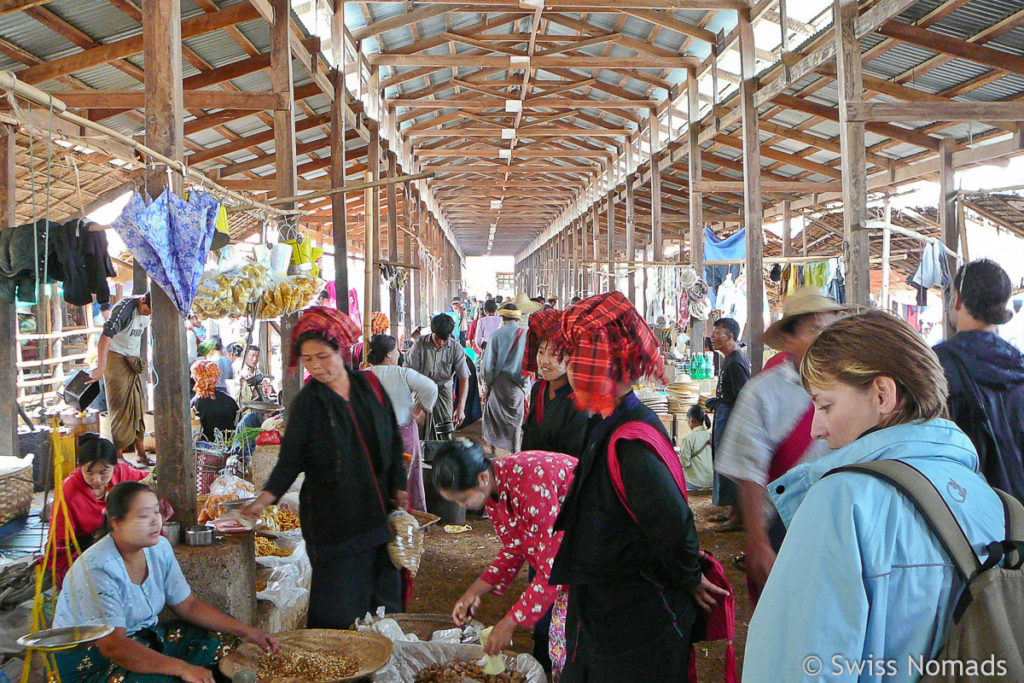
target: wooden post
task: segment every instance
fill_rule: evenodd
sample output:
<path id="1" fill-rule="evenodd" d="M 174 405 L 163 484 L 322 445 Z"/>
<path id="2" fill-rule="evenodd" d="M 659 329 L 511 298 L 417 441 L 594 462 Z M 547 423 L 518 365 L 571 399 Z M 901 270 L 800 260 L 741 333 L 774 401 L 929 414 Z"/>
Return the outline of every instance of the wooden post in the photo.
<path id="1" fill-rule="evenodd" d="M 347 303 L 349 290 L 346 197 L 345 193 L 331 194 L 332 224 L 332 233 L 334 253 L 335 287 L 338 300 L 338 309 L 347 314 L 349 312 Z M 346 150 L 345 146 L 346 126 L 343 104 L 346 93 L 344 82 L 344 73 L 338 69 L 333 72 L 334 98 L 331 107 L 331 153 L 330 176 L 332 190 L 342 187 L 346 184 Z M 340 11 L 343 4 L 340 0 L 335 3 L 336 13 Z"/>
<path id="2" fill-rule="evenodd" d="M 636 280 L 633 267 L 629 262 L 634 261 L 636 257 L 635 232 L 634 176 L 630 174 L 626 181 L 626 235 L 625 239 L 626 245 L 626 259 L 628 271 L 627 282 L 628 298 L 635 305 L 637 304 L 636 291 Z"/>
<path id="3" fill-rule="evenodd" d="M 741 71 L 740 93 L 743 146 L 744 216 L 746 232 L 747 324 L 746 335 L 749 341 L 749 357 L 752 374 L 760 371 L 763 364 L 763 306 L 764 298 L 763 253 L 763 212 L 760 181 L 761 166 L 760 162 L 759 119 L 754 99 L 757 87 L 754 35 L 748 10 L 739 10 L 738 17 Z"/>
<path id="4" fill-rule="evenodd" d="M 17 363 L 20 357 L 20 350 L 17 340 L 18 325 L 15 304 L 0 299 L 0 346 L 3 350 L 0 354 L 0 456 L 19 456 L 17 424 L 18 416 L 17 404 L 18 392 L 17 386 L 18 372 Z M 17 223 L 16 212 L 16 160 L 15 129 L 3 124 L 0 128 L 0 229 L 13 228 Z"/>
<path id="5" fill-rule="evenodd" d="M 698 277 L 703 278 L 704 258 L 703 194 L 696 189 L 702 178 L 702 151 L 699 138 L 700 127 L 699 90 L 696 69 L 692 68 L 687 71 L 688 164 L 689 182 L 689 204 L 690 262 Z M 690 344 L 692 353 L 700 353 L 704 351 L 705 321 L 690 317 Z"/>
<path id="6" fill-rule="evenodd" d="M 366 358 L 372 333 L 371 321 L 373 313 L 379 305 L 379 277 L 377 269 L 377 244 L 379 237 L 378 226 L 379 220 L 378 187 L 366 188 L 364 195 L 364 252 L 365 269 L 363 315 L 363 358 Z M 371 137 L 367 147 L 367 169 L 364 176 L 367 181 L 378 180 L 378 167 L 379 135 L 377 123 L 371 119 L 367 119 L 366 124 Z"/>
<path id="7" fill-rule="evenodd" d="M 783 204 L 782 248 L 782 253 L 783 257 L 788 257 L 792 256 L 792 219 L 791 202 L 787 199 Z"/>
<path id="8" fill-rule="evenodd" d="M 615 203 L 614 199 L 615 195 L 615 189 L 613 188 L 608 192 L 607 199 L 607 225 L 606 242 L 607 262 L 606 266 L 608 271 L 604 289 L 605 292 L 610 292 L 616 289 L 616 283 L 614 275 L 615 269 Z"/>
<path id="9" fill-rule="evenodd" d="M 886 194 L 884 202 L 883 218 L 886 226 L 883 230 L 883 238 L 881 272 L 882 278 L 881 286 L 880 303 L 883 310 L 890 311 L 890 289 L 891 267 L 890 263 L 891 253 L 891 229 L 887 226 L 891 225 L 892 216 L 890 195 Z"/>
<path id="10" fill-rule="evenodd" d="M 664 261 L 664 244 L 662 228 L 661 181 L 660 169 L 657 158 L 659 142 L 660 125 L 656 108 L 651 108 L 648 118 L 648 125 L 650 136 L 649 140 L 651 147 L 650 161 L 651 165 L 651 211 L 652 231 L 653 261 Z"/>
<path id="11" fill-rule="evenodd" d="M 152 331 L 155 347 L 153 364 L 161 383 L 154 397 L 156 441 L 158 455 L 157 474 L 159 494 L 170 501 L 182 526 L 193 524 L 196 518 L 196 471 L 189 413 L 188 361 L 185 332 L 182 318 L 169 297 L 158 285 L 152 288 Z M 146 145 L 169 158 L 180 161 L 184 154 L 181 17 L 179 0 L 152 0 L 142 5 L 145 71 L 146 125 Z M 181 175 L 168 175 L 163 166 L 156 166 L 149 174 L 147 186 L 151 197 L 158 197 L 170 181 L 172 191 L 180 193 L 182 189 Z"/>
<path id="12" fill-rule="evenodd" d="M 271 82 L 273 91 L 286 97 L 289 103 L 293 102 L 292 56 L 290 34 L 290 0 L 273 0 L 274 22 L 270 29 L 271 37 Z M 293 105 L 288 108 L 274 111 L 275 162 L 276 168 L 276 191 L 278 197 L 291 197 L 297 194 L 297 182 L 294 119 Z M 280 324 L 280 337 L 282 364 L 282 402 L 288 406 L 300 389 L 301 371 L 288 372 L 291 357 L 290 339 L 292 330 L 297 320 L 297 314 L 283 315 Z M 281 206 L 284 210 L 296 208 L 293 202 Z"/>
<path id="13" fill-rule="evenodd" d="M 398 224 L 396 190 L 395 183 L 389 183 L 386 188 L 386 194 L 388 225 L 388 260 L 393 263 L 398 261 Z M 398 301 L 399 289 L 389 287 L 389 314 L 391 326 L 391 334 L 398 339 Z M 398 176 L 398 165 L 395 151 L 389 151 L 387 155 L 388 171 L 388 178 L 392 179 Z"/>
<path id="14" fill-rule="evenodd" d="M 938 205 L 938 217 L 943 243 L 952 251 L 957 251 L 959 237 L 958 232 L 956 204 L 955 171 L 953 164 L 953 155 L 955 148 L 955 138 L 943 138 L 940 150 L 940 195 Z M 955 332 L 949 312 L 952 308 L 954 295 L 951 286 L 943 291 L 943 317 L 944 339 L 949 339 Z M 945 256 L 951 275 L 955 275 L 957 267 L 956 259 L 946 252 Z"/>
<path id="15" fill-rule="evenodd" d="M 865 123 L 848 121 L 847 104 L 864 100 L 860 43 L 855 33 L 858 8 L 858 0 L 834 0 L 834 24 L 836 28 L 837 80 L 839 95 L 839 117 L 843 202 L 847 301 L 853 304 L 868 305 L 870 297 L 870 257 L 867 231 L 862 229 L 867 216 L 867 185 L 864 136 Z"/>
<path id="16" fill-rule="evenodd" d="M 601 276 L 599 275 L 600 245 L 599 209 L 600 199 L 594 202 L 593 211 L 592 248 L 592 258 L 594 263 L 590 266 L 592 274 L 589 288 L 590 295 L 595 295 L 603 291 L 601 287 Z"/>
<path id="17" fill-rule="evenodd" d="M 409 232 L 403 233 L 403 262 L 410 265 L 416 265 L 414 260 L 415 254 L 412 245 L 413 238 L 410 233 L 414 231 L 413 222 L 412 192 L 410 184 L 406 182 L 404 190 L 403 214 L 406 227 Z M 404 291 L 405 308 L 404 323 L 404 336 L 408 338 L 415 323 L 415 303 L 413 294 L 416 290 L 414 284 L 414 278 L 417 272 L 416 268 L 410 268 Z"/>

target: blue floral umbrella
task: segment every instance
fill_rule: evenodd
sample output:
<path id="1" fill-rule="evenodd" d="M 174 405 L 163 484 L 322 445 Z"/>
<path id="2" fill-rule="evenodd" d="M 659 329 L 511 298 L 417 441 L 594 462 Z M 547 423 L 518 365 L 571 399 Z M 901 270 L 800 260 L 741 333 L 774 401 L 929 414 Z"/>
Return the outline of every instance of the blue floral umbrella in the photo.
<path id="1" fill-rule="evenodd" d="M 136 261 L 141 264 L 149 276 L 166 292 L 182 315 L 188 316 L 203 272 L 214 231 L 219 202 L 209 194 L 192 191 L 186 201 L 166 188 L 156 199 L 148 203 L 139 192 L 134 193 L 120 216 L 111 225 L 125 242 Z"/>

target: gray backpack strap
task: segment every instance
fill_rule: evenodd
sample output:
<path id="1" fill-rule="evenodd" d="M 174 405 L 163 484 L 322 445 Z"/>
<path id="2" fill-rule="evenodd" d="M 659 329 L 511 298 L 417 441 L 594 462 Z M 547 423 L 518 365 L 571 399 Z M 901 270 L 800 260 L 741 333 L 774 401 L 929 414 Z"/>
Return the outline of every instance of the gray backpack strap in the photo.
<path id="1" fill-rule="evenodd" d="M 969 581 L 982 566 L 962 528 L 947 504 L 930 480 L 914 467 L 900 460 L 880 460 L 848 465 L 829 471 L 825 476 L 847 471 L 858 472 L 874 476 L 890 483 L 912 501 L 953 562 L 965 581 Z"/>

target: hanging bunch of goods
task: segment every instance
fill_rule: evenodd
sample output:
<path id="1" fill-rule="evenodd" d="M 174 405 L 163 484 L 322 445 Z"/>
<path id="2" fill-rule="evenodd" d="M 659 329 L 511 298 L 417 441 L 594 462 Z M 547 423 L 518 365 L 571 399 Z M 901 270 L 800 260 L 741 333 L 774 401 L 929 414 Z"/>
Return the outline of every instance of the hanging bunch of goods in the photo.
<path id="1" fill-rule="evenodd" d="M 323 282 L 317 278 L 307 274 L 293 275 L 281 275 L 273 271 L 269 277 L 259 302 L 257 317 L 265 319 L 272 319 L 302 310 L 312 302 L 323 288 Z"/>
<path id="2" fill-rule="evenodd" d="M 219 267 L 205 271 L 193 304 L 193 311 L 203 319 L 217 319 L 233 315 L 240 316 L 246 315 L 248 306 L 258 301 L 263 292 L 267 282 L 269 273 L 266 266 L 256 263 L 232 265 L 224 269 Z"/>

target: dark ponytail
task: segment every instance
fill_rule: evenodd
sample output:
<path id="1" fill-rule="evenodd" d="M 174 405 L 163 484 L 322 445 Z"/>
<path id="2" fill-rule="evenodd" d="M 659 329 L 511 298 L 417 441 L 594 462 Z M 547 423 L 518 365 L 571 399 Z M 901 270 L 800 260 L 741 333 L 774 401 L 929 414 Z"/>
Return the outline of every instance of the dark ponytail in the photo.
<path id="1" fill-rule="evenodd" d="M 84 468 L 95 463 L 113 466 L 117 466 L 117 455 L 116 450 L 112 442 L 95 433 L 90 432 L 81 434 L 78 441 L 77 465 Z"/>
<path id="2" fill-rule="evenodd" d="M 479 484 L 478 477 L 482 472 L 490 470 L 490 462 L 485 458 L 482 446 L 474 440 L 461 437 L 447 442 L 437 450 L 432 463 L 434 485 L 439 490 L 462 492 L 476 488 Z"/>
<path id="3" fill-rule="evenodd" d="M 111 532 L 110 520 L 121 520 L 126 517 L 136 496 L 144 492 L 154 493 L 150 487 L 137 481 L 126 481 L 118 484 L 111 488 L 107 495 L 104 522 L 100 535 L 105 535 Z"/>
<path id="4" fill-rule="evenodd" d="M 711 421 L 703 407 L 699 405 L 693 405 L 687 410 L 687 418 L 703 424 L 707 428 L 711 428 Z"/>
<path id="5" fill-rule="evenodd" d="M 397 341 L 394 336 L 383 334 L 378 334 L 371 337 L 368 349 L 367 360 L 371 365 L 377 365 L 384 362 L 387 355 L 397 347 Z"/>

